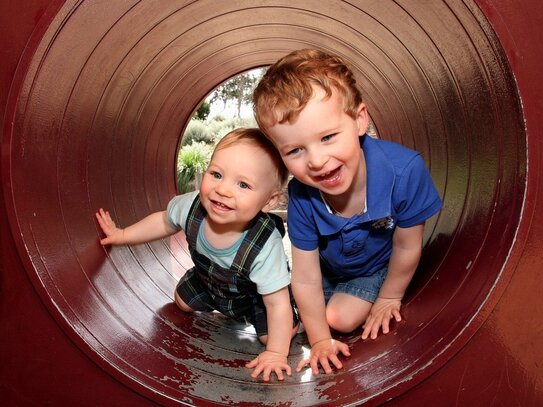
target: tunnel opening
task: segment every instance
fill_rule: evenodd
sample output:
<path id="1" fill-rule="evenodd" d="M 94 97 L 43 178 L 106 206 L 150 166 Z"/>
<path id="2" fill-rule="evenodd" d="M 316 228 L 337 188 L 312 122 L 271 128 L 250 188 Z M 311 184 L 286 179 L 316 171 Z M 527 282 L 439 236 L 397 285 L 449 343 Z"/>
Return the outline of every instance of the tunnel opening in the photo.
<path id="1" fill-rule="evenodd" d="M 334 1 L 335 8 L 315 1 L 304 7 L 274 2 L 218 4 L 207 1 L 157 3 L 150 1 L 105 4 L 68 1 L 51 20 L 20 69 L 21 82 L 9 97 L 14 120 L 5 130 L 9 154 L 8 181 L 4 186 L 12 231 L 27 271 L 39 295 L 70 338 L 114 377 L 150 398 L 163 403 L 208 405 L 243 404 L 335 405 L 385 401 L 421 382 L 461 348 L 489 314 L 504 283 L 503 272 L 521 215 L 526 180 L 527 152 L 522 113 L 515 83 L 499 43 L 475 2 L 438 1 L 423 5 L 408 1 L 364 2 Z M 294 375 L 285 382 L 266 385 L 251 380 L 243 365 L 261 349 L 253 334 L 217 315 L 187 316 L 177 311 L 171 301 L 175 281 L 191 264 L 183 235 L 141 246 L 104 250 L 98 243 L 99 232 L 92 215 L 100 207 L 108 208 L 122 226 L 164 207 L 176 193 L 175 160 L 182 127 L 209 91 L 234 74 L 269 64 L 295 48 L 317 47 L 343 56 L 350 61 L 380 137 L 402 143 L 422 153 L 445 204 L 440 214 L 427 222 L 423 259 L 402 307 L 405 321 L 374 342 L 362 341 L 356 333 L 345 337 L 353 354 L 343 370 L 328 376 Z M 303 334 L 294 339 L 289 360 L 294 365 L 306 350 Z"/>

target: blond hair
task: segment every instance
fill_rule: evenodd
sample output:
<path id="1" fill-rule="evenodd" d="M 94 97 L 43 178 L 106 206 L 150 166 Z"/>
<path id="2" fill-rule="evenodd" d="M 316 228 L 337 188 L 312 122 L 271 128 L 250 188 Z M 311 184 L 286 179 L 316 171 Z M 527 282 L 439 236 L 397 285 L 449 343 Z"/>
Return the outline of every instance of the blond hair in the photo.
<path id="1" fill-rule="evenodd" d="M 279 153 L 273 144 L 260 129 L 254 128 L 239 128 L 231 131 L 221 139 L 215 147 L 213 155 L 218 151 L 241 143 L 247 143 L 258 147 L 264 151 L 270 158 L 275 167 L 279 184 L 278 187 L 281 188 L 286 184 L 289 174 L 288 170 L 283 162 Z"/>

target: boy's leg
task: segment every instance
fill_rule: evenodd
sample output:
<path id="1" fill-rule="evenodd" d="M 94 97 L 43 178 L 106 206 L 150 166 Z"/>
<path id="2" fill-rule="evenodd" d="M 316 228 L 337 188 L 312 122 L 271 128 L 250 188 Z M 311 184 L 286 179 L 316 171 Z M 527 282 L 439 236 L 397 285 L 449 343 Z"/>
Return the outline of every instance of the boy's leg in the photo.
<path id="1" fill-rule="evenodd" d="M 358 277 L 350 279 L 339 278 L 329 274 L 323 274 L 323 287 L 325 298 L 327 301 L 326 313 L 327 321 L 330 327 L 335 330 L 344 333 L 351 332 L 363 324 L 366 320 L 373 304 L 377 298 L 382 284 L 387 274 L 387 268 L 385 267 L 374 274 L 370 276 Z"/>
<path id="2" fill-rule="evenodd" d="M 326 308 L 326 313 L 327 321 L 330 327 L 338 332 L 347 333 L 351 332 L 361 326 L 365 321 L 373 304 L 370 302 L 346 293 L 338 292 L 331 297 Z"/>

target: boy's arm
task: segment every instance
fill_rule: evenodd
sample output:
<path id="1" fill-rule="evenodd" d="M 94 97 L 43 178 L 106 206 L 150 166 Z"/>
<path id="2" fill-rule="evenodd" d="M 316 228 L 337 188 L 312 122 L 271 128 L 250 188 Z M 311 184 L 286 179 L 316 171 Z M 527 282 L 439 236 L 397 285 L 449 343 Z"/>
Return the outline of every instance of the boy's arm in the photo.
<path id="1" fill-rule="evenodd" d="M 293 335 L 293 318 L 288 287 L 285 287 L 277 291 L 269 294 L 263 295 L 263 300 L 266 310 L 268 331 L 266 347 L 266 350 L 245 366 L 255 369 L 251 375 L 254 378 L 258 377 L 262 372 L 264 381 L 268 381 L 272 372 L 274 371 L 280 381 L 284 379 L 282 371 L 285 370 L 287 375 L 291 376 L 291 369 L 288 364 L 287 359 L 289 352 L 291 339 Z"/>
<path id="2" fill-rule="evenodd" d="M 305 365 L 310 364 L 314 375 L 319 373 L 319 363 L 327 373 L 331 373 L 330 361 L 338 369 L 342 368 L 342 364 L 336 355 L 340 352 L 349 357 L 348 346 L 342 342 L 333 340 L 326 318 L 326 308 L 323 290 L 318 249 L 310 251 L 304 251 L 292 246 L 292 253 L 293 263 L 291 284 L 293 292 L 308 339 L 312 348 L 310 357 L 301 361 L 296 368 L 299 372 Z"/>
<path id="3" fill-rule="evenodd" d="M 393 317 L 397 321 L 401 321 L 401 316 L 400 311 L 402 298 L 414 274 L 419 262 L 422 251 L 422 243 L 424 227 L 424 223 L 412 227 L 406 228 L 397 227 L 393 236 L 393 245 L 391 257 L 389 263 L 387 275 L 379 292 L 379 296 L 371 308 L 370 313 L 365 323 L 362 335 L 362 340 L 370 337 L 375 340 L 381 327 L 384 334 L 389 333 L 389 322 Z"/>
<path id="4" fill-rule="evenodd" d="M 168 221 L 166 211 L 155 212 L 134 224 L 124 229 L 118 228 L 108 212 L 101 209 L 96 213 L 96 217 L 100 226 L 106 237 L 100 240 L 101 245 L 121 245 L 125 244 L 132 245 L 156 240 L 176 233 L 177 231 Z"/>

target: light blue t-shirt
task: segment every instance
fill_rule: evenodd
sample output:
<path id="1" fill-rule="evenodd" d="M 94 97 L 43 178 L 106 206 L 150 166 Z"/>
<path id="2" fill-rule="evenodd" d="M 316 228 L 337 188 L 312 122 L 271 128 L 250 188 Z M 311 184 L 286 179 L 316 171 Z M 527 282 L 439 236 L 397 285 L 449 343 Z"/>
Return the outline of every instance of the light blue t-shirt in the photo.
<path id="1" fill-rule="evenodd" d="M 258 293 L 262 295 L 270 294 L 290 285 L 290 275 L 281 235 L 275 228 L 270 237 L 254 260 L 249 277 L 256 285 Z M 204 219 L 198 232 L 196 250 L 223 268 L 230 268 L 236 254 L 247 232 L 246 230 L 233 245 L 224 249 L 218 249 L 212 246 L 206 239 L 203 226 L 207 219 Z M 184 230 L 191 205 L 198 194 L 198 190 L 174 197 L 167 206 L 167 218 L 173 227 L 180 230 Z"/>

